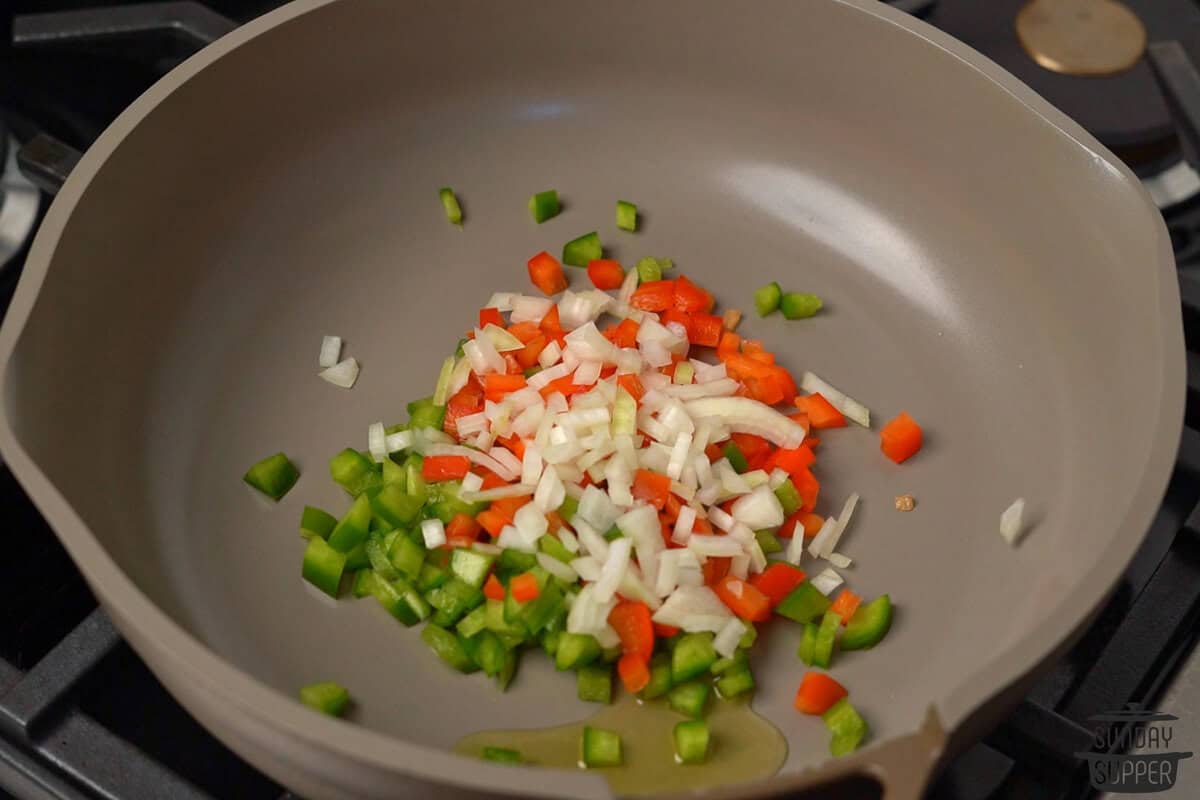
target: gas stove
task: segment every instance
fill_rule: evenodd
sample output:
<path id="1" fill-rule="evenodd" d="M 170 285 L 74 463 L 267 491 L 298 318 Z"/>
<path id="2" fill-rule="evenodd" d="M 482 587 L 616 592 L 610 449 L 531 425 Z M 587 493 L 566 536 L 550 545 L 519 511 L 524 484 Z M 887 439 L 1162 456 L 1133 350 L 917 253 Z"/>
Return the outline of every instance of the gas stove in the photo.
<path id="1" fill-rule="evenodd" d="M 1200 162 L 1200 74 L 1200 2 L 1188 0 L 896 0 L 892 3 L 980 49 L 1074 118 L 1135 169 L 1162 210 L 1176 251 L 1188 350 L 1188 411 L 1176 468 L 1146 540 L 1101 614 L 1066 657 L 1044 676 L 1011 716 L 952 761 L 928 792 L 930 800 L 1062 800 L 1102 796 L 1104 771 L 1095 765 L 1121 766 L 1161 751 L 1165 735 L 1176 752 L 1200 747 L 1200 653 L 1193 650 L 1200 607 L 1200 179 L 1193 165 Z M 0 465 L 0 519 L 4 519 L 6 552 L 0 563 L 0 792 L 31 798 L 288 798 L 292 795 L 229 752 L 178 706 L 116 632 L 61 547 L 6 468 Z M 83 150 L 121 110 L 156 79 L 196 48 L 281 3 L 271 0 L 148 3 L 132 6 L 101 0 L 18 0 L 0 13 L 0 310 L 7 308 L 32 234 L 56 183 L 71 166 L 73 150 Z M 1180 798 L 1200 795 L 1200 761 L 1182 760 L 1175 788 L 1158 796 Z M 864 781 L 821 797 L 879 797 Z"/>

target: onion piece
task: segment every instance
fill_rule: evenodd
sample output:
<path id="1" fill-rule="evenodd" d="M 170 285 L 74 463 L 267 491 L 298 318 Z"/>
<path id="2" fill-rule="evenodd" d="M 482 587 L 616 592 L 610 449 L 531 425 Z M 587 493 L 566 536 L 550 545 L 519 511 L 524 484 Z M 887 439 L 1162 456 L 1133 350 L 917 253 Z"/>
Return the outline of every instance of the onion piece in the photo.
<path id="1" fill-rule="evenodd" d="M 578 574 L 570 565 L 550 556 L 543 552 L 538 552 L 536 556 L 538 564 L 550 574 L 568 583 L 575 583 L 578 579 Z"/>
<path id="2" fill-rule="evenodd" d="M 744 551 L 741 543 L 727 536 L 694 533 L 688 538 L 687 548 L 698 556 L 711 557 L 729 557 L 741 555 Z"/>
<path id="3" fill-rule="evenodd" d="M 516 323 L 525 321 L 539 323 L 554 305 L 553 301 L 547 298 L 519 295 L 515 295 L 511 301 L 511 308 L 510 323 Z"/>
<path id="4" fill-rule="evenodd" d="M 354 357 L 350 357 L 318 373 L 319 377 L 336 386 L 346 389 L 352 388 L 356 382 L 360 370 L 359 365 Z"/>
<path id="5" fill-rule="evenodd" d="M 674 526 L 671 538 L 677 544 L 686 545 L 692 535 L 692 531 L 697 515 L 696 510 L 690 505 L 681 507 Z"/>
<path id="6" fill-rule="evenodd" d="M 621 536 L 609 543 L 608 552 L 601 570 L 600 576 L 592 586 L 594 596 L 600 603 L 612 599 L 628 567 L 633 541 Z"/>
<path id="7" fill-rule="evenodd" d="M 780 501 L 768 485 L 763 484 L 736 500 L 731 508 L 731 517 L 754 530 L 777 527 L 783 524 L 785 516 Z"/>
<path id="8" fill-rule="evenodd" d="M 339 360 L 342 346 L 342 341 L 340 337 L 336 336 L 324 336 L 319 355 L 319 366 L 323 368 L 331 367 L 337 364 Z"/>
<path id="9" fill-rule="evenodd" d="M 600 563 L 606 561 L 609 549 L 609 543 L 589 524 L 577 514 L 567 522 L 573 526 L 582 548 Z"/>
<path id="10" fill-rule="evenodd" d="M 490 501 L 512 497 L 518 497 L 531 494 L 535 491 L 536 487 L 532 485 L 522 484 L 511 484 L 480 491 L 460 491 L 459 497 L 466 502 L 477 502 Z"/>
<path id="11" fill-rule="evenodd" d="M 840 553 L 832 551 L 826 559 L 835 567 L 842 569 L 850 567 L 853 562 L 851 558 Z"/>
<path id="12" fill-rule="evenodd" d="M 481 489 L 483 482 L 482 477 L 474 473 L 469 472 L 461 479 L 461 492 L 475 492 Z"/>
<path id="13" fill-rule="evenodd" d="M 795 421 L 759 401 L 743 397 L 711 397 L 685 402 L 685 408 L 693 419 L 704 417 L 716 417 L 733 431 L 757 435 L 767 439 L 777 446 L 788 448 L 799 447 L 806 435 L 804 428 Z"/>
<path id="14" fill-rule="evenodd" d="M 525 345 L 519 339 L 509 332 L 493 323 L 489 323 L 482 329 L 482 333 L 486 336 L 494 348 L 499 352 L 509 352 L 523 349 Z"/>
<path id="15" fill-rule="evenodd" d="M 436 444 L 425 448 L 425 455 L 455 455 L 466 456 L 471 462 L 495 472 L 499 477 L 505 480 L 516 480 L 520 474 L 519 463 L 517 469 L 513 469 L 489 455 L 473 448 L 458 445 Z"/>
<path id="16" fill-rule="evenodd" d="M 834 569 L 827 568 L 811 579 L 812 585 L 827 596 L 838 586 L 844 582 L 841 576 Z"/>
<path id="17" fill-rule="evenodd" d="M 503 313 L 511 311 L 513 300 L 518 294 L 510 292 L 497 292 L 493 293 L 483 308 L 494 308 Z"/>
<path id="18" fill-rule="evenodd" d="M 598 579 L 600 575 L 601 566 L 599 561 L 591 556 L 582 556 L 571 561 L 570 563 L 580 579 L 592 583 Z"/>
<path id="19" fill-rule="evenodd" d="M 725 397 L 734 395 L 740 386 L 737 382 L 726 377 L 706 383 L 680 384 L 673 384 L 663 387 L 663 393 L 681 400 L 693 400 L 708 397 Z"/>
<path id="20" fill-rule="evenodd" d="M 672 625 L 689 632 L 708 631 L 719 632 L 733 615 L 708 586 L 679 586 L 652 616 L 652 620 L 661 624 Z"/>
<path id="21" fill-rule="evenodd" d="M 548 344 L 540 353 L 538 359 L 538 364 L 544 368 L 551 367 L 560 360 L 562 353 L 560 345 L 555 341 Z"/>
<path id="22" fill-rule="evenodd" d="M 403 430 L 386 436 L 385 441 L 385 448 L 388 454 L 394 453 L 405 449 L 413 445 L 414 439 L 414 432 L 411 430 Z"/>
<path id="23" fill-rule="evenodd" d="M 639 283 L 639 277 L 637 269 L 633 268 L 628 270 L 619 289 L 616 301 L 618 306 L 627 306 L 631 298 Z"/>
<path id="24" fill-rule="evenodd" d="M 377 463 L 381 463 L 387 460 L 388 456 L 385 429 L 382 422 L 376 422 L 368 426 L 368 450 L 373 460 Z"/>
<path id="25" fill-rule="evenodd" d="M 420 527 L 426 548 L 430 549 L 434 549 L 446 543 L 446 538 L 444 525 L 440 519 L 436 518 L 422 520 Z"/>
<path id="26" fill-rule="evenodd" d="M 1016 546 L 1024 532 L 1022 527 L 1025 504 L 1024 498 L 1017 498 L 1000 516 L 1000 533 L 1010 546 Z"/>
<path id="27" fill-rule="evenodd" d="M 522 457 L 521 482 L 528 485 L 538 485 L 543 472 L 543 463 L 540 450 L 535 444 L 528 444 Z"/>
<path id="28" fill-rule="evenodd" d="M 800 388 L 810 394 L 819 392 L 826 400 L 848 418 L 864 427 L 870 428 L 869 409 L 860 403 L 834 387 L 812 372 L 805 372 L 802 376 Z"/>
<path id="29" fill-rule="evenodd" d="M 748 628 L 738 617 L 732 617 L 724 625 L 714 638 L 712 644 L 717 653 L 725 658 L 731 658 L 735 653 L 742 637 Z"/>
<path id="30" fill-rule="evenodd" d="M 851 517 L 856 507 L 859 497 L 857 493 L 852 493 L 845 502 L 841 512 L 837 518 L 837 522 L 832 531 L 826 532 L 824 525 L 809 547 L 809 552 L 816 556 L 827 558 L 833 552 L 846 528 Z M 826 533 L 823 539 L 821 533 Z"/>
<path id="31" fill-rule="evenodd" d="M 450 395 L 450 385 L 457 362 L 455 356 L 451 355 L 445 359 L 439 373 L 432 398 L 432 402 L 436 405 L 445 406 Z"/>
<path id="32" fill-rule="evenodd" d="M 453 396 L 463 388 L 469 380 L 472 369 L 472 364 L 468 358 L 464 357 L 457 360 L 454 370 L 451 375 L 447 388 L 448 398 Z"/>
<path id="33" fill-rule="evenodd" d="M 565 499 L 565 487 L 560 479 L 554 466 L 549 466 L 543 472 L 534 495 L 533 504 L 544 513 L 557 509 Z"/>

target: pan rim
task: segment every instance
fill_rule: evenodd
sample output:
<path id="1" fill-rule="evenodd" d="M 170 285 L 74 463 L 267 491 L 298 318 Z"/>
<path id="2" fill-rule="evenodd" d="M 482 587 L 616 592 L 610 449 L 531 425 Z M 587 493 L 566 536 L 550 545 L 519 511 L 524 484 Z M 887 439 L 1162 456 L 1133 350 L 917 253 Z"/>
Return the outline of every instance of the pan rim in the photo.
<path id="1" fill-rule="evenodd" d="M 470 788 L 541 794 L 558 793 L 567 784 L 537 779 L 535 773 L 496 766 L 318 715 L 220 656 L 168 616 L 133 583 L 19 443 L 5 407 L 0 407 L 0 450 L 37 507 L 44 514 L 107 610 L 150 644 L 158 658 L 170 660 L 182 676 L 216 702 L 233 706 L 272 729 L 339 758 Z M 1155 436 L 1120 527 L 1142 526 L 1142 534 L 1115 539 L 1092 572 L 1092 582 L 1111 587 L 1143 541 L 1146 527 L 1164 492 L 1182 428 L 1185 395 L 1184 348 L 1174 258 L 1167 231 L 1149 197 L 1132 172 L 1075 123 L 983 55 L 919 20 L 873 0 L 828 0 L 897 27 L 952 56 L 1022 104 L 1032 115 L 1121 176 L 1128 189 L 1140 194 L 1157 238 L 1154 273 L 1158 303 L 1157 342 L 1163 357 Z M 94 178 L 137 125 L 177 89 L 213 63 L 266 32 L 339 0 L 298 0 L 249 22 L 201 51 L 154 84 L 112 123 L 83 157 L 49 209 L 35 239 L 0 334 L 4 392 L 11 392 L 11 361 L 69 218 Z M 1075 591 L 988 667 L 965 676 L 959 685 L 929 706 L 940 711 L 949 733 L 1011 684 L 1043 665 L 1068 634 L 1078 628 L 1107 597 L 1107 590 L 1089 598 Z M 770 790 L 777 791 L 820 775 L 842 774 L 856 759 L 837 767 L 829 760 L 801 772 L 768 780 Z M 564 772 L 577 796 L 609 796 L 608 789 L 599 776 Z M 888 746 L 889 738 L 864 752 Z"/>

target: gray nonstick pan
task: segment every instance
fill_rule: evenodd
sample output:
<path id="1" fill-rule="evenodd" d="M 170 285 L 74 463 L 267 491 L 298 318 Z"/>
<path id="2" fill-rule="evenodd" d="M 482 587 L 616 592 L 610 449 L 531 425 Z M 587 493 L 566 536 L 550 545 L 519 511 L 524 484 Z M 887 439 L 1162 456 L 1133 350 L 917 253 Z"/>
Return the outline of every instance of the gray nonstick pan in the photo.
<path id="1" fill-rule="evenodd" d="M 791 708 L 800 672 L 794 627 L 773 625 L 756 663 L 755 709 L 787 736 L 789 756 L 778 774 L 755 783 L 712 787 L 709 797 L 775 796 L 855 773 L 883 783 L 886 797 L 916 799 L 938 763 L 1007 709 L 1041 666 L 1061 652 L 1104 599 L 1140 542 L 1169 475 L 1183 412 L 1184 358 L 1172 253 L 1161 218 L 1132 174 L 1085 132 L 987 59 L 922 23 L 869 0 L 614 3 L 298 1 L 246 25 L 185 62 L 134 103 L 84 156 L 46 215 L 0 336 L 4 368 L 0 450 L 131 645 L 192 715 L 253 764 L 307 798 L 509 795 L 607 797 L 610 788 L 596 773 L 499 766 L 452 753 L 459 737 L 487 728 L 548 726 L 587 716 L 572 681 L 531 657 L 508 692 L 444 668 L 418 639 L 372 604 L 324 602 L 300 580 L 297 521 L 304 503 L 341 510 L 347 501 L 327 476 L 327 460 L 381 418 L 401 418 L 404 401 L 427 394 L 442 360 L 490 293 L 525 287 L 525 259 L 611 221 L 614 199 L 633 198 L 643 210 L 642 231 L 605 237 L 615 259 L 666 254 L 728 306 L 750 311 L 752 288 L 776 279 L 823 295 L 827 309 L 804 324 L 754 319 L 743 324 L 797 374 L 810 369 L 871 406 L 881 420 L 907 409 L 926 427 L 925 449 L 901 467 L 879 456 L 877 430 L 847 429 L 821 456 L 824 503 L 858 492 L 864 498 L 848 540 L 854 585 L 889 592 L 898 607 L 892 632 L 880 647 L 837 668 L 874 732 L 862 751 L 831 760 L 825 728 Z M 300 466 L 300 483 L 276 506 L 240 483 L 247 465 L 282 449 Z M 331 677 L 351 688 L 357 703 L 346 721 L 319 716 L 294 700 L 298 686 Z M 345 392 L 316 378 L 316 348 L 332 332 L 363 365 L 357 386 Z M 529 220 L 528 195 L 551 186 L 564 196 L 564 213 L 539 227 Z M 1029 532 L 1015 549 L 998 535 L 999 513 L 1024 496 Z M 446 223 L 436 189 L 456 188 L 468 215 L 461 229 Z M 917 497 L 914 513 L 892 510 L 898 494 Z"/>

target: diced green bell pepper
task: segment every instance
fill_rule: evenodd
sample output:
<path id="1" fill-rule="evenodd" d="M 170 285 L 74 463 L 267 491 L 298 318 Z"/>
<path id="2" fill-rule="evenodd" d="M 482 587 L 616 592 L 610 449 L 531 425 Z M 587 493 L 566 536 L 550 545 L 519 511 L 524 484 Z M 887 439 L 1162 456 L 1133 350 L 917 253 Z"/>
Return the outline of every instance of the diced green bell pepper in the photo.
<path id="1" fill-rule="evenodd" d="M 250 467 L 243 477 L 244 482 L 277 502 L 289 491 L 299 478 L 299 472 L 285 454 L 278 453 L 262 460 Z"/>
<path id="2" fill-rule="evenodd" d="M 430 605 L 410 584 L 403 580 L 389 582 L 377 577 L 373 587 L 373 594 L 384 609 L 403 624 L 410 627 L 429 617 L 432 612 Z"/>
<path id="3" fill-rule="evenodd" d="M 522 757 L 520 752 L 514 749 L 494 747 L 484 747 L 482 751 L 482 759 L 499 763 L 517 764 L 522 763 Z"/>
<path id="4" fill-rule="evenodd" d="M 422 498 L 411 495 L 398 483 L 384 485 L 369 502 L 369 510 L 391 528 L 408 528 L 417 521 L 424 503 Z"/>
<path id="5" fill-rule="evenodd" d="M 529 198 L 529 210 L 536 223 L 540 224 L 560 213 L 560 205 L 556 189 L 552 189 L 536 193 Z"/>
<path id="6" fill-rule="evenodd" d="M 636 231 L 637 225 L 637 206 L 629 201 L 618 200 L 616 206 L 616 224 L 619 229 L 626 231 L 632 232 Z"/>
<path id="7" fill-rule="evenodd" d="M 845 650 L 856 650 L 869 648 L 881 641 L 890 629 L 893 613 L 889 595 L 884 594 L 872 601 L 859 607 L 846 624 L 841 641 L 841 648 Z"/>
<path id="8" fill-rule="evenodd" d="M 621 741 L 620 735 L 614 732 L 585 725 L 581 740 L 581 762 L 588 768 L 621 766 L 622 762 Z"/>
<path id="9" fill-rule="evenodd" d="M 426 501 L 427 505 L 427 517 L 437 517 L 445 524 L 449 524 L 459 513 L 474 517 L 489 505 L 485 502 L 467 502 L 460 498 L 461 486 L 461 481 L 442 481 L 427 485 L 428 496 Z"/>
<path id="10" fill-rule="evenodd" d="M 580 700 L 607 704 L 611 702 L 612 692 L 612 668 L 608 665 L 599 665 L 594 664 L 580 667 L 577 672 L 577 695 Z"/>
<path id="11" fill-rule="evenodd" d="M 350 495 L 357 496 L 370 487 L 381 485 L 382 481 L 381 471 L 377 471 L 373 462 L 357 450 L 346 448 L 331 459 L 329 466 L 332 479 L 346 490 Z"/>
<path id="12" fill-rule="evenodd" d="M 867 724 L 846 698 L 842 698 L 821 716 L 832 734 L 830 749 L 832 755 L 839 756 L 853 752 L 868 734 Z"/>
<path id="13" fill-rule="evenodd" d="M 364 544 L 365 553 L 370 563 L 371 568 L 383 579 L 389 581 L 396 580 L 402 576 L 389 559 L 383 537 L 378 534 L 372 534 Z"/>
<path id="14" fill-rule="evenodd" d="M 564 563 L 568 563 L 576 557 L 553 535 L 544 535 L 539 540 L 539 549 L 544 553 L 555 559 Z"/>
<path id="15" fill-rule="evenodd" d="M 555 656 L 560 638 L 562 634 L 562 630 L 548 630 L 543 632 L 540 640 L 544 651 L 551 659 Z"/>
<path id="16" fill-rule="evenodd" d="M 416 453 L 410 453 L 406 458 L 404 463 L 405 473 L 405 491 L 409 496 L 417 499 L 420 505 L 424 505 L 428 498 L 428 488 L 422 474 L 423 456 Z"/>
<path id="17" fill-rule="evenodd" d="M 499 554 L 496 565 L 497 572 L 505 576 L 518 574 L 528 571 L 537 565 L 536 555 L 510 548 L 506 548 Z"/>
<path id="18" fill-rule="evenodd" d="M 779 307 L 784 317 L 789 320 L 801 319 L 811 317 L 817 313 L 823 306 L 821 299 L 816 294 L 794 293 L 787 293 L 782 296 Z"/>
<path id="19" fill-rule="evenodd" d="M 706 680 L 694 680 L 672 687 L 667 696 L 669 705 L 672 710 L 693 718 L 702 718 L 711 693 L 711 684 Z"/>
<path id="20" fill-rule="evenodd" d="M 327 539 L 337 523 L 337 519 L 321 509 L 306 505 L 303 510 L 300 525 L 301 533 L 307 538 L 315 536 L 320 538 Z"/>
<path id="21" fill-rule="evenodd" d="M 732 657 L 728 657 L 720 658 L 711 665 L 710 671 L 714 676 L 718 676 L 733 668 L 747 663 L 748 657 L 744 650 L 737 650 Z"/>
<path id="22" fill-rule="evenodd" d="M 503 668 L 506 660 L 507 650 L 498 636 L 493 632 L 483 629 L 477 636 L 478 646 L 474 654 L 474 658 L 484 672 L 490 677 L 498 676 Z"/>
<path id="23" fill-rule="evenodd" d="M 772 282 L 761 287 L 754 292 L 754 302 L 757 313 L 761 317 L 765 317 L 779 308 L 783 293 L 780 285 L 776 282 Z"/>
<path id="24" fill-rule="evenodd" d="M 446 624 L 452 624 L 484 601 L 484 596 L 478 588 L 466 583 L 454 576 L 444 584 L 431 590 L 426 594 L 425 598 L 432 607 L 443 613 L 443 619 L 448 619 Z"/>
<path id="25" fill-rule="evenodd" d="M 718 657 L 713 645 L 713 636 L 710 632 L 685 633 L 677 642 L 672 653 L 671 677 L 674 684 L 679 684 L 697 676 L 708 670 Z"/>
<path id="26" fill-rule="evenodd" d="M 329 535 L 328 543 L 335 549 L 341 552 L 347 552 L 365 541 L 368 535 L 371 518 L 371 508 L 370 501 L 366 494 L 360 494 L 354 501 L 349 509 Z"/>
<path id="27" fill-rule="evenodd" d="M 672 687 L 670 655 L 666 653 L 657 653 L 652 657 L 649 665 L 650 669 L 650 680 L 640 693 L 640 697 L 645 700 L 655 699 L 666 694 Z"/>
<path id="28" fill-rule="evenodd" d="M 360 569 L 355 573 L 352 585 L 352 592 L 355 598 L 362 598 L 373 594 L 375 590 L 375 582 L 377 579 L 374 572 L 369 569 Z"/>
<path id="29" fill-rule="evenodd" d="M 459 202 L 452 188 L 448 187 L 439 188 L 439 198 L 442 204 L 444 211 L 449 222 L 456 225 L 461 225 L 463 218 L 462 210 Z"/>
<path id="30" fill-rule="evenodd" d="M 715 683 L 718 692 L 722 698 L 729 699 L 754 689 L 755 685 L 753 675 L 748 665 L 744 663 L 727 670 Z"/>
<path id="31" fill-rule="evenodd" d="M 427 552 L 423 544 L 417 542 L 414 537 L 403 534 L 395 538 L 388 553 L 389 560 L 401 575 L 411 580 L 419 578 L 424 564 Z M 435 586 L 430 586 L 422 591 L 427 592 Z"/>
<path id="32" fill-rule="evenodd" d="M 776 606 L 775 613 L 800 623 L 810 622 L 823 615 L 830 607 L 831 601 L 807 580 L 802 582 Z"/>
<path id="33" fill-rule="evenodd" d="M 406 472 L 402 464 L 398 463 L 391 458 L 383 462 L 382 477 L 383 485 L 398 484 L 401 489 L 406 491 Z"/>
<path id="34" fill-rule="evenodd" d="M 728 460 L 735 471 L 740 474 L 745 473 L 749 468 L 748 461 L 739 446 L 732 441 L 725 443 L 722 449 L 723 456 Z"/>
<path id="35" fill-rule="evenodd" d="M 508 642 L 504 642 L 505 646 L 505 650 L 504 661 L 500 671 L 495 677 L 498 686 L 501 691 L 506 691 L 512 680 L 515 675 L 519 662 L 519 644 L 510 646 Z M 504 637 L 500 636 L 501 640 L 504 641 Z"/>
<path id="36" fill-rule="evenodd" d="M 480 605 L 471 611 L 458 622 L 454 629 L 462 636 L 469 639 L 486 630 L 486 605 Z"/>
<path id="37" fill-rule="evenodd" d="M 613 663 L 619 660 L 622 654 L 622 648 L 620 644 L 605 648 L 602 648 L 601 655 L 601 660 L 605 663 Z"/>
<path id="38" fill-rule="evenodd" d="M 776 553 L 782 552 L 784 548 L 774 533 L 768 529 L 762 529 L 754 532 L 757 541 L 764 555 L 770 555 Z"/>
<path id="39" fill-rule="evenodd" d="M 638 272 L 640 283 L 644 283 L 663 280 L 663 271 L 673 269 L 673 259 L 665 258 L 645 257 L 639 260 L 636 267 Z"/>
<path id="40" fill-rule="evenodd" d="M 793 481 L 789 479 L 784 481 L 773 491 L 783 507 L 784 514 L 789 516 L 796 512 L 802 506 L 802 499 Z"/>
<path id="41" fill-rule="evenodd" d="M 347 689 L 335 682 L 321 682 L 302 687 L 299 691 L 299 699 L 306 705 L 322 713 L 332 716 L 341 716 L 349 705 L 350 697 Z"/>
<path id="42" fill-rule="evenodd" d="M 518 622 L 508 622 L 504 617 L 504 601 L 488 599 L 485 604 L 486 610 L 486 628 L 501 635 L 524 637 L 525 633 L 522 625 Z"/>
<path id="43" fill-rule="evenodd" d="M 478 667 L 471 658 L 462 640 L 453 633 L 433 625 L 427 625 L 422 629 L 421 636 L 422 640 L 444 661 L 457 670 L 464 673 L 474 672 Z"/>
<path id="44" fill-rule="evenodd" d="M 346 561 L 345 555 L 330 546 L 324 539 L 313 537 L 309 541 L 304 554 L 302 565 L 302 577 L 330 596 L 336 598 Z"/>
<path id="45" fill-rule="evenodd" d="M 577 267 L 587 267 L 590 262 L 602 258 L 602 248 L 600 239 L 597 232 L 593 231 L 576 238 L 564 244 L 562 260 L 564 264 Z"/>
<path id="46" fill-rule="evenodd" d="M 525 629 L 530 637 L 536 636 L 558 617 L 565 617 L 566 609 L 564 594 L 557 581 L 550 581 L 541 590 L 538 597 L 522 605 L 518 621 Z"/>
<path id="47" fill-rule="evenodd" d="M 569 495 L 567 495 L 557 510 L 557 513 L 569 524 L 576 513 L 578 509 L 578 499 Z"/>
<path id="48" fill-rule="evenodd" d="M 418 590 L 423 594 L 435 588 L 444 584 L 449 578 L 449 572 L 431 563 L 424 563 L 421 567 L 416 583 Z"/>
<path id="49" fill-rule="evenodd" d="M 588 665 L 601 656 L 601 648 L 598 641 L 592 635 L 564 632 L 560 637 L 555 657 L 555 666 L 559 671 L 573 669 Z"/>
<path id="50" fill-rule="evenodd" d="M 753 623 L 749 623 L 738 644 L 738 648 L 742 650 L 750 649 L 756 641 L 758 636 L 758 629 Z"/>
<path id="51" fill-rule="evenodd" d="M 804 626 L 798 648 L 798 656 L 803 663 L 812 666 L 819 626 L 814 622 L 804 623 Z"/>
<path id="52" fill-rule="evenodd" d="M 682 764 L 696 764 L 705 762 L 708 755 L 710 740 L 708 725 L 702 720 L 694 719 L 678 722 L 673 729 L 673 737 L 677 759 Z"/>
<path id="53" fill-rule="evenodd" d="M 841 626 L 842 620 L 840 615 L 833 611 L 827 611 L 823 617 L 817 632 L 815 644 L 814 644 L 812 665 L 825 669 L 829 669 L 838 632 Z"/>
<path id="54" fill-rule="evenodd" d="M 482 587 L 490 571 L 495 558 L 494 556 L 465 548 L 455 548 L 452 553 L 450 565 L 450 572 L 461 581 L 476 588 Z"/>
<path id="55" fill-rule="evenodd" d="M 346 570 L 351 571 L 356 571 L 370 568 L 370 561 L 367 555 L 364 541 L 353 548 L 345 554 L 346 558 Z"/>

